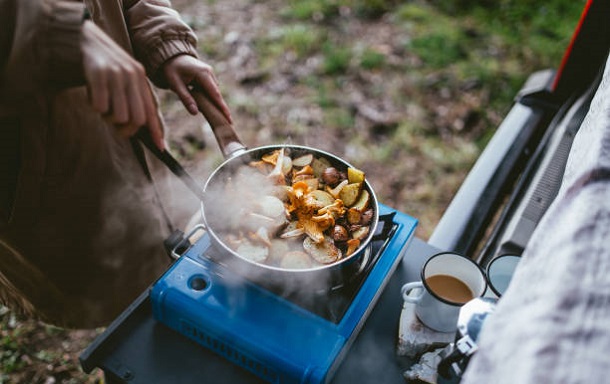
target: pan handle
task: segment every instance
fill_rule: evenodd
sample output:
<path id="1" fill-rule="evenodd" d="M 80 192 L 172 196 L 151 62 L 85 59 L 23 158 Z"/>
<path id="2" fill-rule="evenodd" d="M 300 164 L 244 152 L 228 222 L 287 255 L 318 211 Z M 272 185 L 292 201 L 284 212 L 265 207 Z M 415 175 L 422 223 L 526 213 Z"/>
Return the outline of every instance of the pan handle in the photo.
<path id="1" fill-rule="evenodd" d="M 194 89 L 192 92 L 199 109 L 209 123 L 223 155 L 227 159 L 237 156 L 246 150 L 246 148 L 239 138 L 233 126 L 215 104 L 209 100 L 201 90 Z"/>

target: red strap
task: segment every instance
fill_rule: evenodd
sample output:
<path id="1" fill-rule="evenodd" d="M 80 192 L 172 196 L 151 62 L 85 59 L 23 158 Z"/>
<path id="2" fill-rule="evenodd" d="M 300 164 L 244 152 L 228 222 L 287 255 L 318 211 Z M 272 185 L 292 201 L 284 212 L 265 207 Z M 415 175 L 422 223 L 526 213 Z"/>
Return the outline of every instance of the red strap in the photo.
<path id="1" fill-rule="evenodd" d="M 556 89 L 559 82 L 564 69 L 569 61 L 571 55 L 575 44 L 581 31 L 582 27 L 589 12 L 593 0 L 588 0 L 581 14 L 578 25 L 577 25 L 570 42 L 563 56 L 560 66 L 558 70 L 552 86 L 552 90 Z"/>

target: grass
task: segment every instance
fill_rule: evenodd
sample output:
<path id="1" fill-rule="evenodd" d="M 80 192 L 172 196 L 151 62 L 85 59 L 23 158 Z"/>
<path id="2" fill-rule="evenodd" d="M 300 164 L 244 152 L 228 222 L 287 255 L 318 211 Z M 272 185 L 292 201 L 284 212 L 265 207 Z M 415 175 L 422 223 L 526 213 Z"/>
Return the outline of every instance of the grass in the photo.
<path id="1" fill-rule="evenodd" d="M 384 137 L 356 128 L 363 138 L 385 148 L 377 150 L 359 150 L 364 162 L 383 163 L 393 153 L 413 152 L 420 155 L 419 161 L 428 172 L 425 180 L 418 180 L 419 185 L 438 185 L 440 176 L 434 171 L 455 172 L 454 184 L 446 186 L 450 194 L 455 192 L 465 174 L 485 146 L 510 106 L 515 95 L 530 73 L 537 70 L 557 67 L 572 35 L 585 1 L 554 0 L 545 2 L 510 0 L 414 0 L 409 2 L 374 0 L 294 0 L 285 2 L 280 14 L 286 24 L 299 26 L 296 35 L 309 34 L 316 38 L 308 41 L 304 37 L 285 39 L 275 46 L 276 52 L 295 51 L 300 62 L 317 56 L 319 64 L 315 75 L 299 81 L 312 92 L 311 98 L 323 112 L 325 125 L 348 131 L 358 125 L 344 92 L 349 84 L 374 77 L 376 73 L 384 73 L 384 82 L 369 83 L 364 97 L 373 100 L 384 97 L 396 105 L 415 104 L 422 112 L 409 117 L 408 124 L 402 120 L 398 129 L 384 133 Z M 389 48 L 372 45 L 367 36 L 352 37 L 353 23 L 376 23 L 388 24 L 395 32 Z M 435 217 L 424 217 L 421 234 L 425 237 L 434 226 Z M 389 192 L 399 201 L 403 201 L 405 205 L 399 207 L 408 211 L 411 197 Z M 442 211 L 442 199 L 449 199 L 444 193 L 437 193 L 438 208 Z M 351 147 L 367 148 L 352 138 Z M 460 102 L 467 110 L 454 112 Z M 443 105 L 450 109 L 447 113 L 442 111 Z M 416 207 L 416 211 L 425 212 L 425 208 Z M 469 97 L 477 101 L 468 104 Z M 424 197 L 430 193 L 420 191 Z"/>
<path id="2" fill-rule="evenodd" d="M 361 67 L 366 70 L 379 70 L 383 68 L 386 63 L 386 56 L 385 54 L 371 48 L 366 48 L 360 56 L 359 62 Z"/>
<path id="3" fill-rule="evenodd" d="M 494 1 L 442 0 L 399 2 L 378 0 L 362 1 L 350 0 L 293 0 L 286 3 L 280 14 L 289 22 L 294 19 L 300 21 L 276 48 L 280 51 L 293 50 L 301 57 L 318 54 L 323 56 L 321 76 L 338 76 L 354 65 L 365 71 L 378 70 L 386 67 L 387 55 L 367 47 L 357 47 L 357 38 L 351 45 L 328 40 L 321 44 L 314 44 L 327 38 L 321 31 L 328 31 L 328 24 L 335 25 L 341 18 L 341 10 L 350 9 L 353 14 L 363 18 L 377 17 L 381 14 L 392 16 L 385 19 L 402 29 L 411 36 L 405 44 L 405 49 L 408 54 L 417 56 L 421 63 L 415 67 L 405 65 L 404 71 L 418 71 L 421 77 L 433 72 L 442 72 L 453 84 L 474 79 L 491 91 L 489 105 L 493 107 L 509 105 L 512 98 L 529 73 L 537 69 L 557 66 L 570 38 L 585 1 L 556 0 L 544 2 L 505 0 Z"/>
<path id="4" fill-rule="evenodd" d="M 415 54 L 425 63 L 428 70 L 437 70 L 459 61 L 468 60 L 470 40 L 466 37 L 459 19 L 453 18 L 427 6 L 410 3 L 398 10 L 400 16 L 399 20 L 412 35 L 412 40 L 407 44 L 406 49 Z"/>
<path id="5" fill-rule="evenodd" d="M 90 339 L 97 331 L 92 331 L 79 335 L 71 335 L 70 331 L 24 318 L 10 311 L 0 304 L 0 384 L 22 384 L 53 382 L 65 384 L 97 384 L 101 382 L 97 371 L 92 375 L 87 375 L 83 373 L 78 364 L 78 353 L 89 343 Z"/>
<path id="6" fill-rule="evenodd" d="M 323 35 L 324 35 L 323 31 L 315 29 L 310 29 L 306 24 L 296 24 L 286 26 L 279 31 L 279 46 L 284 51 L 289 51 L 294 52 L 299 59 L 308 57 L 313 53 L 320 48 L 321 43 L 324 39 Z"/>
<path id="7" fill-rule="evenodd" d="M 419 161 L 427 171 L 427 180 L 418 180 L 419 185 L 438 185 L 440 177 L 435 170 L 455 173 L 455 185 L 446 185 L 453 194 L 464 175 L 482 150 L 512 103 L 513 97 L 531 72 L 546 68 L 556 68 L 573 33 L 585 1 L 553 0 L 541 3 L 528 0 L 415 0 L 407 2 L 375 0 L 295 0 L 286 2 L 280 13 L 286 23 L 296 23 L 305 31 L 325 41 L 321 44 L 307 44 L 299 60 L 321 56 L 317 75 L 301 81 L 318 96 L 313 97 L 323 111 L 326 125 L 349 130 L 359 122 L 346 111 L 344 90 L 347 84 L 371 77 L 377 72 L 394 73 L 395 82 L 371 83 L 364 97 L 374 100 L 387 93 L 395 105 L 408 105 L 413 102 L 424 112 L 409 118 L 408 125 L 403 121 L 398 129 L 384 134 L 382 141 L 365 133 L 365 138 L 385 148 L 374 151 L 361 150 L 364 162 L 383 163 L 393 153 L 409 151 L 420 155 Z M 347 36 L 355 20 L 364 23 L 378 21 L 390 25 L 396 32 L 390 51 L 369 44 L 366 36 L 355 38 Z M 476 99 L 461 116 L 452 111 L 465 98 Z M 454 123 L 466 114 L 472 117 L 470 127 Z M 286 41 L 277 46 L 278 52 L 296 48 Z M 436 219 L 423 217 L 431 223 L 421 234 L 429 233 Z M 443 118 L 442 106 L 447 106 L 454 115 Z M 442 212 L 442 200 L 448 196 L 437 193 L 436 198 Z M 410 79 L 407 86 L 401 84 L 400 77 Z M 410 195 L 400 199 L 409 205 Z"/>
<path id="8" fill-rule="evenodd" d="M 322 52 L 324 57 L 322 72 L 324 75 L 333 76 L 344 74 L 348 70 L 352 57 L 351 47 L 345 47 L 332 42 L 326 42 L 323 46 Z"/>

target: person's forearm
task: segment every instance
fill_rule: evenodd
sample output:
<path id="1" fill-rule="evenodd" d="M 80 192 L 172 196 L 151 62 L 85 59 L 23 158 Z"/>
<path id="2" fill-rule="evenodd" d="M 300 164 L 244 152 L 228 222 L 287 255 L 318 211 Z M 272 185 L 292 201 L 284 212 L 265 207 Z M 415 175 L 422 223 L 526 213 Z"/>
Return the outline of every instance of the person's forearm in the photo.
<path id="1" fill-rule="evenodd" d="M 161 1 L 133 0 L 124 2 L 126 20 L 132 41 L 135 57 L 145 66 L 148 76 L 159 86 L 166 88 L 167 84 L 160 69 L 166 61 L 178 55 L 185 54 L 197 57 L 196 45 L 197 41 L 195 33 L 181 20 L 179 15 L 170 5 L 169 1 Z"/>

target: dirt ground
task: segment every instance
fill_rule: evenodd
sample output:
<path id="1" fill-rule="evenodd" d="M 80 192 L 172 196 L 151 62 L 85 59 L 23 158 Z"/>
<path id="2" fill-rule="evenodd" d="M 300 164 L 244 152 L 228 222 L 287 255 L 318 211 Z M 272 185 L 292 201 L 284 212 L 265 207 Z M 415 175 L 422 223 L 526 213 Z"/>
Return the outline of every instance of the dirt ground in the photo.
<path id="1" fill-rule="evenodd" d="M 367 71 L 352 65 L 345 71 L 335 76 L 317 76 L 322 58 L 317 52 L 306 59 L 297 58 L 291 50 L 281 54 L 269 66 L 255 48 L 289 23 L 279 17 L 283 2 L 239 0 L 228 2 L 201 2 L 189 0 L 176 0 L 173 4 L 198 33 L 201 45 L 211 44 L 209 61 L 214 67 L 226 99 L 232 111 L 236 129 L 247 147 L 281 143 L 305 145 L 331 152 L 365 171 L 381 202 L 417 217 L 420 221 L 416 234 L 426 239 L 480 151 L 474 144 L 486 128 L 494 127 L 502 118 L 492 110 L 481 112 L 489 98 L 489 91 L 475 81 L 455 83 L 443 73 L 430 74 L 422 79 L 408 69 L 423 67 L 419 59 L 404 48 L 409 33 L 403 28 L 399 28 L 389 15 L 374 19 L 359 18 L 345 10 L 345 14 L 322 25 L 329 33 L 323 36 L 338 46 L 360 44 L 384 55 L 387 63 L 383 70 Z M 210 130 L 202 119 L 188 116 L 172 95 L 168 93 L 164 99 L 164 116 L 170 128 L 170 144 L 192 172 L 204 181 L 222 159 Z M 322 87 L 329 87 L 326 103 L 342 117 L 350 120 L 349 126 L 336 123 L 319 101 Z M 410 121 L 423 126 L 423 133 L 411 133 L 404 128 Z M 316 77 L 315 83 L 309 86 L 307 78 Z M 431 142 L 440 147 L 430 149 Z M 437 141 L 424 141 L 433 136 Z M 395 144 L 403 140 L 405 145 Z"/>
<path id="2" fill-rule="evenodd" d="M 322 58 L 317 54 L 303 61 L 289 51 L 279 56 L 272 66 L 264 64 L 265 58 L 258 55 L 254 45 L 265 36 L 273 35 L 282 22 L 277 15 L 283 4 L 282 0 L 262 1 L 239 0 L 214 2 L 190 0 L 174 0 L 174 5 L 199 34 L 204 58 L 214 67 L 223 91 L 232 110 L 236 128 L 248 147 L 279 143 L 307 145 L 331 152 L 364 170 L 380 201 L 419 218 L 418 236 L 427 239 L 479 150 L 470 143 L 485 129 L 499 121 L 501 116 L 491 114 L 482 119 L 479 110 L 488 98 L 485 88 L 475 84 L 463 84 L 457 89 L 440 86 L 444 79 L 434 76 L 424 79 L 414 79 L 405 68 L 422 66 L 417 58 L 404 50 L 404 40 L 409 37 L 405 29 L 397 29 L 389 18 L 366 19 L 354 17 L 346 8 L 340 17 L 328 22 L 327 28 L 334 33 L 324 36 L 340 46 L 356 39 L 384 55 L 388 64 L 383 71 L 352 71 L 335 76 L 340 92 L 328 96 L 333 107 L 352 121 L 351 130 L 327 120 L 319 102 L 320 88 L 333 80 L 325 79 L 313 87 L 306 87 L 306 79 L 316 76 Z M 99 371 L 87 376 L 79 370 L 78 355 L 100 331 L 67 331 L 19 318 L 4 310 L 0 314 L 5 327 L 1 334 L 3 361 L 7 361 L 13 352 L 19 368 L 0 376 L 0 383 L 93 383 L 102 380 Z M 162 90 L 161 97 L 164 117 L 170 130 L 168 136 L 172 150 L 201 181 L 223 160 L 212 135 L 203 118 L 188 116 L 174 96 Z M 412 147 L 390 146 L 404 121 L 428 119 L 436 131 L 422 133 L 441 137 L 447 148 L 428 148 L 409 137 L 401 137 Z M 462 144 L 462 156 L 456 160 L 461 165 L 453 167 L 452 160 L 438 163 Z M 19 335 L 18 346 L 10 338 Z M 381 156 L 385 147 L 391 152 Z M 429 86 L 421 89 L 422 81 Z"/>

